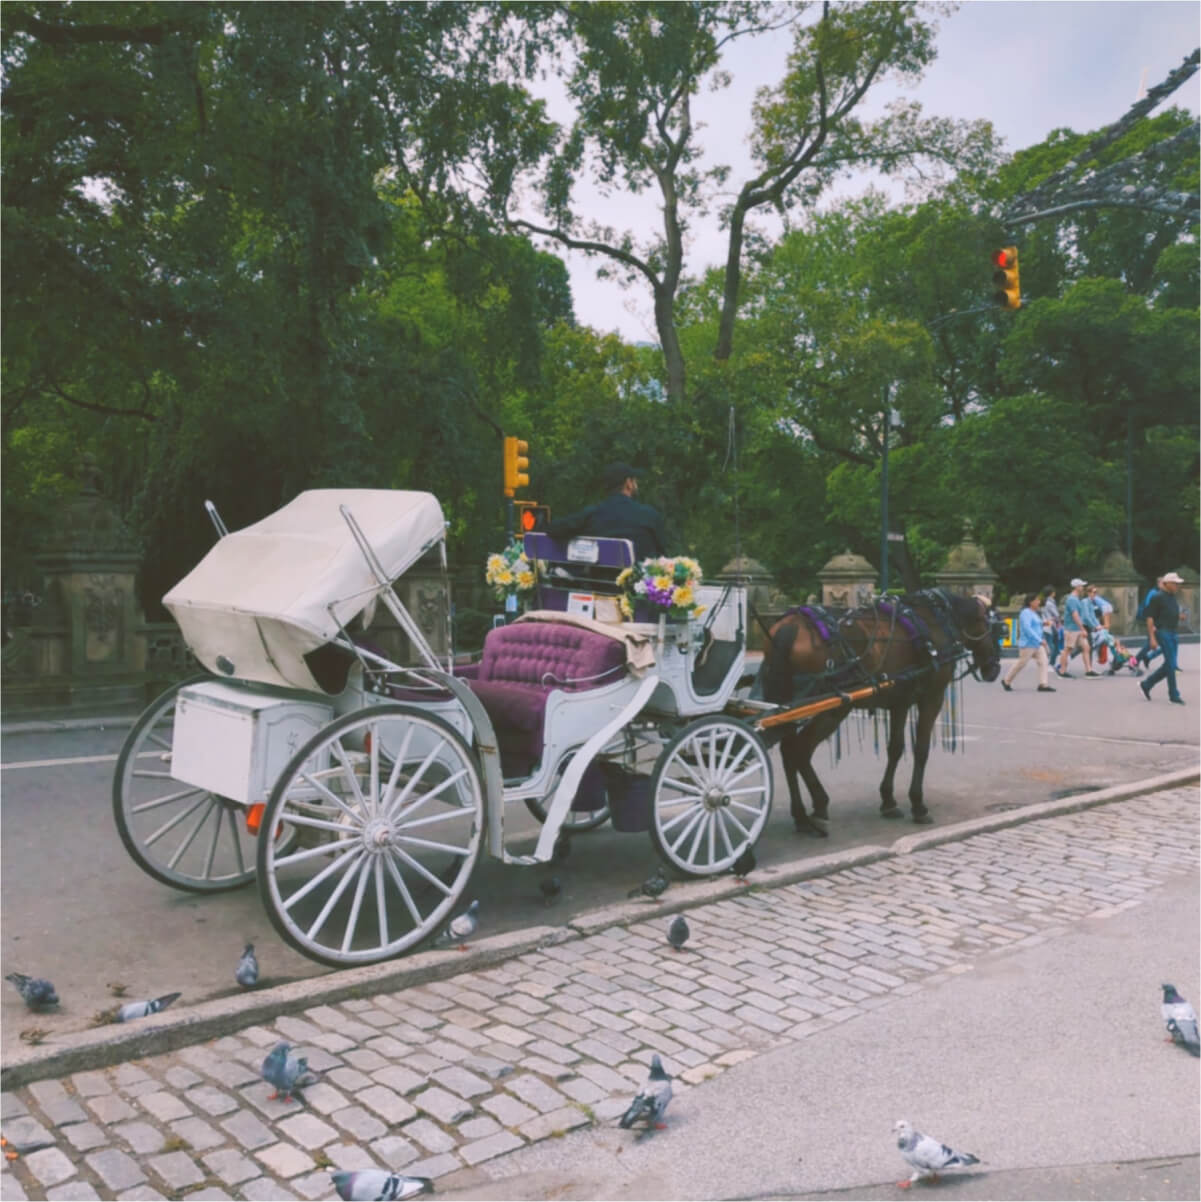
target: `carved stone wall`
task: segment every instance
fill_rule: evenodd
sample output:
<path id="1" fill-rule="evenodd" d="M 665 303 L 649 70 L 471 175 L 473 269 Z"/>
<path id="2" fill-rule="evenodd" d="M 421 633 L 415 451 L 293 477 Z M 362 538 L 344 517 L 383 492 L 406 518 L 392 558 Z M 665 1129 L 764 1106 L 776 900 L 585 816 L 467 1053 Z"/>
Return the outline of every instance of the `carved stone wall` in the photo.
<path id="1" fill-rule="evenodd" d="M 843 553 L 834 557 L 817 573 L 822 586 L 821 604 L 835 608 L 852 608 L 869 603 L 875 592 L 878 575 L 875 568 L 867 559 L 848 549 Z"/>
<path id="2" fill-rule="evenodd" d="M 982 595 L 993 601 L 997 577 L 988 562 L 984 550 L 975 541 L 971 521 L 964 520 L 962 541 L 949 552 L 942 570 L 935 576 L 936 584 L 954 594 L 963 596 Z"/>

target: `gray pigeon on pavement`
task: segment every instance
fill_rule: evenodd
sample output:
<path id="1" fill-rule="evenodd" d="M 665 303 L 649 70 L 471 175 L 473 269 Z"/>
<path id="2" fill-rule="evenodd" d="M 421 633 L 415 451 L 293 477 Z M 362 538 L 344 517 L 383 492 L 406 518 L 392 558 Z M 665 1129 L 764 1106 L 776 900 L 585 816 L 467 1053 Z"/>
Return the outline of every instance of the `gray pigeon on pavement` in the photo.
<path id="1" fill-rule="evenodd" d="M 1199 1035 L 1198 1016 L 1193 1006 L 1178 993 L 1173 984 L 1162 984 L 1163 994 L 1161 1011 L 1169 1039 L 1184 1046 L 1192 1055 L 1201 1057 L 1201 1035 Z"/>
<path id="2" fill-rule="evenodd" d="M 550 906 L 560 895 L 562 890 L 562 882 L 558 876 L 553 876 L 540 881 L 539 888 L 544 905 Z"/>
<path id="3" fill-rule="evenodd" d="M 36 1011 L 59 1004 L 59 998 L 52 983 L 48 979 L 32 978 L 18 972 L 11 972 L 4 977 L 14 985 L 30 1010 Z"/>
<path id="4" fill-rule="evenodd" d="M 682 949 L 690 936 L 690 929 L 684 917 L 681 913 L 675 917 L 668 930 L 667 938 L 672 947 L 678 951 Z"/>
<path id="5" fill-rule="evenodd" d="M 378 1169 L 352 1171 L 331 1170 L 331 1178 L 339 1197 L 345 1202 L 371 1202 L 376 1199 L 382 1202 L 392 1202 L 434 1192 L 433 1180 L 423 1177 L 413 1177 Z"/>
<path id="6" fill-rule="evenodd" d="M 123 1023 L 146 1017 L 164 1010 L 170 1006 L 182 995 L 178 991 L 152 999 L 127 1003 L 121 1006 L 116 1015 L 116 1022 Z"/>
<path id="7" fill-rule="evenodd" d="M 898 1147 L 903 1157 L 915 1170 L 909 1180 L 897 1183 L 900 1188 L 909 1188 L 913 1182 L 927 1176 L 932 1180 L 938 1180 L 938 1172 L 949 1168 L 966 1166 L 981 1163 L 975 1155 L 957 1152 L 936 1140 L 915 1130 L 907 1120 L 901 1119 L 894 1124 Z"/>
<path id="8" fill-rule="evenodd" d="M 458 943 L 460 951 L 466 951 L 466 940 L 476 932 L 478 926 L 479 900 L 472 900 L 466 911 L 452 919 L 441 936 L 435 940 L 435 944 Z"/>
<path id="9" fill-rule="evenodd" d="M 247 943 L 235 970 L 235 981 L 244 988 L 252 988 L 258 983 L 259 975 L 259 966 L 254 951 L 254 943 Z"/>
<path id="10" fill-rule="evenodd" d="M 277 1093 L 270 1095 L 269 1100 L 274 1100 L 282 1095 L 282 1100 L 290 1102 L 293 1092 L 316 1081 L 316 1075 L 311 1075 L 306 1057 L 292 1057 L 289 1053 L 294 1046 L 282 1040 L 272 1050 L 264 1060 L 260 1072 L 261 1077 L 267 1082 L 275 1087 Z"/>
<path id="11" fill-rule="evenodd" d="M 753 846 L 749 844 L 735 861 L 730 869 L 737 880 L 744 881 L 750 872 L 754 870 L 757 864 Z"/>
<path id="12" fill-rule="evenodd" d="M 637 888 L 630 891 L 627 896 L 632 898 L 642 896 L 647 897 L 654 901 L 658 901 L 659 897 L 668 887 L 670 883 L 666 874 L 662 862 L 657 865 L 654 875 L 646 880 Z"/>
<path id="13" fill-rule="evenodd" d="M 633 1100 L 619 1122 L 621 1128 L 628 1129 L 638 1122 L 647 1123 L 647 1129 L 664 1129 L 662 1118 L 672 1097 L 671 1080 L 665 1072 L 659 1054 L 652 1056 L 650 1072 L 646 1083 Z"/>

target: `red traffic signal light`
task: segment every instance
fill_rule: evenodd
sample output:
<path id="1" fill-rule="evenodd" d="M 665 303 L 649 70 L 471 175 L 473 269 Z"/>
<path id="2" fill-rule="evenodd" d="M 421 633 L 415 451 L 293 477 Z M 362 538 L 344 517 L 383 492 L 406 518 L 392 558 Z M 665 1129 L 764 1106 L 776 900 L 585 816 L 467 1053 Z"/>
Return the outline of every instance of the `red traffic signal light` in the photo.
<path id="1" fill-rule="evenodd" d="M 997 304 L 1006 309 L 1015 310 L 1021 307 L 1018 253 L 1016 246 L 1009 246 L 993 251 L 992 262 L 994 266 L 993 281 L 996 288 L 994 298 Z"/>

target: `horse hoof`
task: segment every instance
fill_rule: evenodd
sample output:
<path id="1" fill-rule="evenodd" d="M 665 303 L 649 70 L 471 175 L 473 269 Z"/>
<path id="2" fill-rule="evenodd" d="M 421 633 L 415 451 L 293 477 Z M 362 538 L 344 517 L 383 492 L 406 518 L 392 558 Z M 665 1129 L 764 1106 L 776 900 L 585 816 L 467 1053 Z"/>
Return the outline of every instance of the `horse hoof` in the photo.
<path id="1" fill-rule="evenodd" d="M 828 834 L 827 830 L 817 822 L 811 819 L 807 818 L 803 820 L 795 822 L 795 833 L 812 837 L 828 838 Z"/>
<path id="2" fill-rule="evenodd" d="M 880 813 L 882 818 L 893 820 L 901 818 L 902 814 L 900 807 L 894 804 L 893 806 L 882 807 Z"/>
<path id="3" fill-rule="evenodd" d="M 924 825 L 929 825 L 933 824 L 934 820 L 927 810 L 915 811 L 912 815 L 912 820 L 915 824 Z"/>

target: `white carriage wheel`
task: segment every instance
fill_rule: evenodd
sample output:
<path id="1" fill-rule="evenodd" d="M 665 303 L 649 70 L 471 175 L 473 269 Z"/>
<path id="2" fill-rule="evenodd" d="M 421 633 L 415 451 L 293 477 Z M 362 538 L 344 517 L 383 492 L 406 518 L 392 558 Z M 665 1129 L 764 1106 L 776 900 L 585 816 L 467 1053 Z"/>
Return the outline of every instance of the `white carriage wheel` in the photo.
<path id="1" fill-rule="evenodd" d="M 258 847 L 259 892 L 273 925 L 288 943 L 311 959 L 337 967 L 374 963 L 396 956 L 442 928 L 465 889 L 480 852 L 484 823 L 484 792 L 475 758 L 461 736 L 447 723 L 412 706 L 389 702 L 347 715 L 326 726 L 297 751 L 275 785 L 263 817 L 263 830 L 292 826 L 299 833 L 294 847 L 281 849 L 264 839 Z"/>
<path id="2" fill-rule="evenodd" d="M 181 689 L 211 678 L 199 675 L 167 689 L 142 713 L 127 737 L 118 758 L 113 781 L 113 813 L 118 832 L 129 854 L 146 873 L 163 883 L 184 890 L 203 893 L 224 891 L 248 884 L 255 876 L 255 837 L 245 829 L 245 806 L 206 790 L 177 780 L 172 774 L 175 701 Z"/>
<path id="3" fill-rule="evenodd" d="M 652 776 L 652 809 L 650 835 L 659 855 L 688 876 L 716 875 L 731 868 L 743 851 L 757 842 L 770 814 L 773 785 L 770 759 L 763 741 L 755 731 L 738 720 L 708 715 L 689 724 L 661 751 Z"/>

